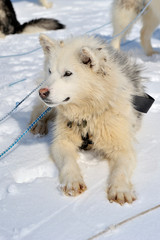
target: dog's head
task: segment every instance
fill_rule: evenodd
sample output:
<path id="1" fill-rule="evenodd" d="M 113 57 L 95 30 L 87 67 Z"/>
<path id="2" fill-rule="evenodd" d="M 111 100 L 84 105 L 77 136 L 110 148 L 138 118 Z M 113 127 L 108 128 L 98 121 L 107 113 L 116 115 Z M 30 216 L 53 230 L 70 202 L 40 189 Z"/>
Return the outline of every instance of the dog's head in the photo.
<path id="1" fill-rule="evenodd" d="M 77 104 L 77 102 L 82 101 L 91 101 L 93 96 L 98 98 L 102 98 L 102 93 L 104 90 L 103 84 L 99 82 L 103 75 L 107 75 L 103 67 L 103 66 L 107 60 L 106 59 L 101 52 L 100 44 L 94 42 L 87 38 L 87 42 L 82 38 L 72 39 L 64 42 L 60 41 L 56 41 L 52 40 L 42 33 L 40 36 L 40 43 L 43 49 L 45 57 L 45 69 L 46 85 L 44 88 L 40 89 L 39 94 L 41 98 L 47 105 L 52 107 L 72 103 Z"/>

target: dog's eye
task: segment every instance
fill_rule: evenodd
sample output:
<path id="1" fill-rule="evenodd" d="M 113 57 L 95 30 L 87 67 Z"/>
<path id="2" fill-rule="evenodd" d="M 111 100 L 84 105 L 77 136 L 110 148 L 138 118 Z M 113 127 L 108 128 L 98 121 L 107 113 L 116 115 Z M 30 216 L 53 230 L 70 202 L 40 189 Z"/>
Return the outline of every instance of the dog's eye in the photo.
<path id="1" fill-rule="evenodd" d="M 48 70 L 49 74 L 51 74 L 52 73 L 50 67 Z"/>
<path id="2" fill-rule="evenodd" d="M 67 70 L 64 74 L 64 77 L 67 77 L 72 75 L 72 72 L 68 71 Z"/>

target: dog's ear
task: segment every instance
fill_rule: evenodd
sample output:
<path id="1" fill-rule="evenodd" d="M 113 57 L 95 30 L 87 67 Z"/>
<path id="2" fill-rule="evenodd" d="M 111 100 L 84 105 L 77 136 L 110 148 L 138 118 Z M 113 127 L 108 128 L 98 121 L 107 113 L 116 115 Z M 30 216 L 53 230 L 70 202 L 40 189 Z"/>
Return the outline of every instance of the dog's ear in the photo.
<path id="1" fill-rule="evenodd" d="M 95 54 L 94 55 L 94 51 L 91 48 L 87 47 L 83 47 L 80 52 L 80 58 L 83 64 L 88 65 L 89 67 L 94 69 L 95 71 L 98 70 L 98 61 Z"/>
<path id="2" fill-rule="evenodd" d="M 51 51 L 51 49 L 54 49 L 56 43 L 51 39 L 47 36 L 43 34 L 40 34 L 39 40 L 44 52 L 44 53 L 48 55 Z"/>

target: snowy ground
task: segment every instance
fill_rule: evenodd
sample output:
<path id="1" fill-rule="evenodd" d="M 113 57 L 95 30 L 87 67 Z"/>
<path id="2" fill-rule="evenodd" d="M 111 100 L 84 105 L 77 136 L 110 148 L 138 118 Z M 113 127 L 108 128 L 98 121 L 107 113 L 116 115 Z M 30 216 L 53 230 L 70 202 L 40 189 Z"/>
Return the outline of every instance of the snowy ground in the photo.
<path id="1" fill-rule="evenodd" d="M 146 57 L 139 43 L 139 37 L 140 23 L 136 23 L 126 43 L 121 47 L 125 51 L 130 51 L 145 68 L 144 75 L 150 79 L 146 83 L 148 93 L 154 97 L 156 101 L 148 114 L 144 117 L 143 126 L 137 137 L 138 141 L 136 146 L 138 161 L 133 180 L 137 195 L 137 200 L 131 205 L 126 204 L 122 206 L 115 203 L 109 203 L 106 196 L 106 183 L 108 172 L 107 163 L 92 158 L 90 154 L 82 154 L 79 162 L 88 190 L 79 197 L 71 198 L 64 196 L 58 189 L 58 171 L 49 157 L 49 146 L 51 139 L 50 135 L 39 139 L 29 134 L 4 158 L 0 162 L 0 240 L 86 240 L 110 226 L 118 223 L 141 212 L 160 204 L 160 132 L 159 128 L 160 118 L 160 54 L 152 57 Z M 53 0 L 53 8 L 48 10 L 38 4 L 38 0 L 30 1 L 14 0 L 13 2 L 19 21 L 23 22 L 36 17 L 53 17 L 58 19 L 67 26 L 66 30 L 62 30 L 48 33 L 50 37 L 62 39 L 72 35 L 83 34 L 92 29 L 110 22 L 110 12 L 111 0 Z M 0 92 L 0 119 L 9 111 L 36 86 L 34 80 L 43 66 L 43 54 L 41 49 L 31 54 L 18 57 L 0 58 L 0 81 L 1 85 Z M 100 240 L 156 240 L 160 239 L 160 208 L 127 223 L 111 231 L 96 238 Z M 0 125 L 0 153 L 11 144 L 17 136 L 27 128 L 33 103 L 37 93 L 28 98 L 13 115 Z M 39 47 L 38 34 L 9 36 L 0 42 L 0 56 L 27 52 Z M 111 24 L 94 32 L 108 39 L 112 33 Z M 160 28 L 158 28 L 153 35 L 152 41 L 155 48 L 160 49 Z M 12 86 L 10 84 L 25 78 L 25 80 Z"/>

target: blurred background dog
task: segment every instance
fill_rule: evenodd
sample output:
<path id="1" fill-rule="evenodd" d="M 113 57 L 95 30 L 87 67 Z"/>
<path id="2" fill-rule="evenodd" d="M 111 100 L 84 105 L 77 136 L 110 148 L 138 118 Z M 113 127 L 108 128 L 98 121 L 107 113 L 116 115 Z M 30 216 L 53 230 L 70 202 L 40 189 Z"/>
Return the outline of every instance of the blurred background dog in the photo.
<path id="1" fill-rule="evenodd" d="M 7 35 L 11 34 L 30 33 L 41 32 L 45 31 L 61 29 L 65 28 L 65 26 L 58 21 L 58 20 L 50 18 L 42 18 L 31 20 L 31 21 L 20 24 L 18 20 L 17 19 L 16 14 L 14 10 L 13 6 L 10 0 L 0 0 L 0 38 L 4 37 Z M 41 2 L 45 3 L 48 1 L 44 0 L 40 0 Z"/>
<path id="2" fill-rule="evenodd" d="M 117 35 L 119 33 L 133 20 L 149 1 L 150 0 L 114 0 L 112 10 L 112 18 L 113 30 L 113 35 Z M 140 35 L 141 40 L 141 44 L 145 51 L 146 55 L 151 56 L 152 54 L 159 53 L 152 48 L 151 42 L 151 38 L 152 34 L 155 29 L 160 23 L 160 0 L 152 0 L 147 9 L 141 17 L 142 21 L 142 27 Z M 123 34 L 121 34 L 112 41 L 112 46 L 118 49 L 120 49 L 120 47 L 121 39 L 125 37 L 127 33 L 131 30 L 131 28 Z"/>

